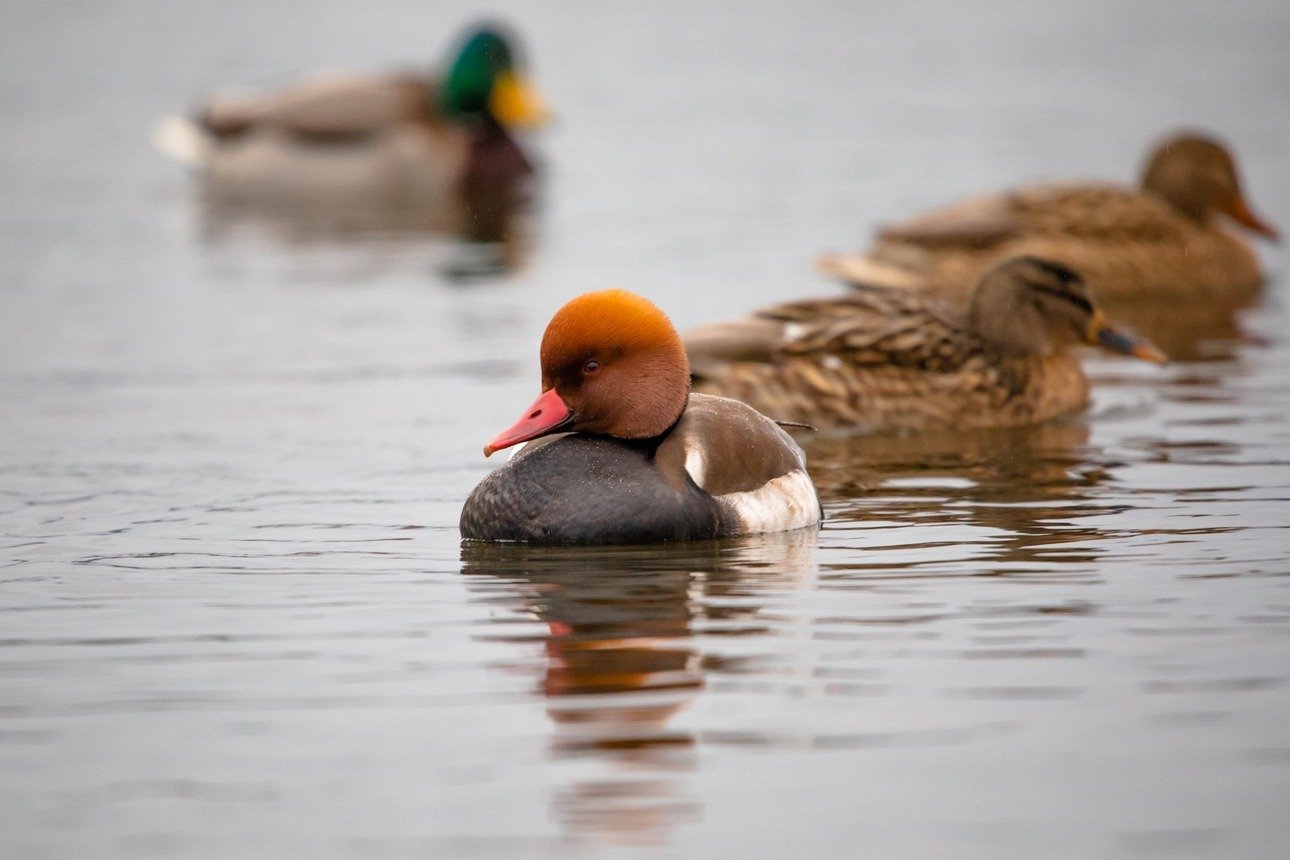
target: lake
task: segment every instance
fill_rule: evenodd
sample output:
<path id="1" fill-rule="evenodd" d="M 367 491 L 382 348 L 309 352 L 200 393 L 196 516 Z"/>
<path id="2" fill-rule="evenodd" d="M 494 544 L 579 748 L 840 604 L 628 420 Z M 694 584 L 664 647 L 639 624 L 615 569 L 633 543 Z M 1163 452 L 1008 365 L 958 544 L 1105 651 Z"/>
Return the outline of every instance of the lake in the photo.
<path id="1" fill-rule="evenodd" d="M 473 12 L 454 3 L 153 3 L 8 4 L 0 40 L 0 189 L 0 775 L 0 854 L 7 856 L 552 856 L 644 853 L 674 856 L 1278 856 L 1290 834 L 1290 329 L 1280 248 L 1261 247 L 1272 281 L 1255 306 L 1187 330 L 1182 359 L 1163 368 L 1090 356 L 1095 398 L 1089 415 L 1035 428 L 984 433 L 802 438 L 829 518 L 820 532 L 684 545 L 585 550 L 460 546 L 456 517 L 468 492 L 494 465 L 479 449 L 538 394 L 537 342 L 551 313 L 573 294 L 618 285 L 651 297 L 683 328 L 788 299 L 841 292 L 812 271 L 815 254 L 862 247 L 875 226 L 966 194 L 1042 178 L 1134 179 L 1149 143 L 1178 126 L 1209 128 L 1233 143 L 1253 203 L 1285 232 L 1290 224 L 1290 8 L 1282 2 L 888 4 L 490 3 L 519 30 L 556 122 L 531 143 L 547 172 L 527 260 L 510 275 L 452 278 L 459 249 L 434 236 L 293 234 L 211 223 L 183 170 L 150 147 L 153 125 L 220 87 L 271 87 L 313 68 L 429 67 Z"/>

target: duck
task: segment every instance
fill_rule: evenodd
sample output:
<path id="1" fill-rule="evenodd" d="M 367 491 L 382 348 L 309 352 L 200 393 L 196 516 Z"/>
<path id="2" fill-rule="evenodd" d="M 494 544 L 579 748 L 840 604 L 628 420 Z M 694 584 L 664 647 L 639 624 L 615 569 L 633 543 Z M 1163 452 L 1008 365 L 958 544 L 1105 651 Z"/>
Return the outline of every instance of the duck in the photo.
<path id="1" fill-rule="evenodd" d="M 510 211 L 537 168 L 511 135 L 512 130 L 537 126 L 547 117 L 546 105 L 526 77 L 516 36 L 500 24 L 487 24 L 468 30 L 441 80 L 415 72 L 347 76 L 319 75 L 274 92 L 211 98 L 191 119 L 163 122 L 154 139 L 160 149 L 196 169 L 207 204 L 291 211 L 369 209 L 381 212 L 405 210 L 433 227 L 482 232 L 497 227 L 498 211 Z"/>
<path id="2" fill-rule="evenodd" d="M 489 474 L 466 499 L 460 518 L 460 532 L 464 540 L 560 544 L 612 544 L 715 539 L 812 527 L 820 522 L 823 513 L 801 449 L 784 429 L 743 402 L 690 391 L 690 369 L 681 339 L 667 316 L 649 300 L 625 290 L 613 289 L 580 295 L 558 310 L 545 330 L 540 346 L 541 394 L 518 420 L 486 444 L 484 455 L 524 443 L 505 465 Z"/>
<path id="3" fill-rule="evenodd" d="M 694 328 L 685 335 L 695 391 L 739 399 L 777 420 L 809 424 L 821 430 L 908 430 L 1020 426 L 1084 410 L 1089 400 L 1089 384 L 1073 347 L 1086 343 L 1160 364 L 1166 357 L 1153 345 L 1113 326 L 1094 304 L 1088 286 L 1074 270 L 1052 261 L 1025 255 L 999 264 L 981 279 L 967 309 L 927 295 L 891 287 L 860 287 L 840 297 L 794 302 L 760 310 L 746 318 Z"/>
<path id="4" fill-rule="evenodd" d="M 1102 303 L 1247 300 L 1255 295 L 1263 279 L 1255 249 L 1229 226 L 1230 222 L 1275 241 L 1280 237 L 1276 228 L 1253 211 L 1243 191 L 1234 158 L 1224 142 L 1201 132 L 1178 132 L 1159 143 L 1149 155 L 1138 188 L 1107 183 L 1073 183 L 1031 186 L 971 199 L 881 229 L 871 249 L 858 255 L 826 255 L 818 259 L 819 269 L 850 284 L 873 284 L 925 291 L 961 303 L 967 302 L 983 273 L 1005 259 L 1025 254 L 1042 257 L 1076 269 Z"/>

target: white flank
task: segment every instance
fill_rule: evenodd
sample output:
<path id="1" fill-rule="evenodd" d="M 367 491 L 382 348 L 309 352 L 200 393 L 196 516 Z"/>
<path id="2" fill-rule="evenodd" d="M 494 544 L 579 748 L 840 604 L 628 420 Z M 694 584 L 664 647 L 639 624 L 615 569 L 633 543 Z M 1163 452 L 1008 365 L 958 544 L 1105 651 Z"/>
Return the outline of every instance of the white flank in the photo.
<path id="1" fill-rule="evenodd" d="M 684 468 L 696 485 L 702 489 L 706 476 L 706 461 L 700 445 L 694 440 L 690 440 L 691 444 L 687 446 Z"/>
<path id="2" fill-rule="evenodd" d="M 184 117 L 172 116 L 163 120 L 155 127 L 152 137 L 153 145 L 158 151 L 193 169 L 202 166 L 209 156 L 212 143 L 208 136 L 192 121 Z"/>
<path id="3" fill-rule="evenodd" d="M 817 524 L 820 519 L 820 505 L 813 485 L 805 470 L 795 469 L 770 481 L 756 490 L 727 494 L 716 497 L 718 502 L 728 507 L 735 515 L 741 525 L 739 534 L 751 534 L 792 530 Z"/>

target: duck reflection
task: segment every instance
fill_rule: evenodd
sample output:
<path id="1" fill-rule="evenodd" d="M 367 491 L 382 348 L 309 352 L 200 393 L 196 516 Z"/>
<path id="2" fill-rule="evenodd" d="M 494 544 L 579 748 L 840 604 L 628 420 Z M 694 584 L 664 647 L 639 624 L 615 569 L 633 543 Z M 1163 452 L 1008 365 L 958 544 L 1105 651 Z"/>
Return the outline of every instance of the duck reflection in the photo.
<path id="1" fill-rule="evenodd" d="M 204 241 L 215 246 L 235 241 L 241 236 L 266 237 L 282 247 L 295 248 L 360 243 L 382 253 L 412 250 L 432 243 L 441 277 L 451 282 L 464 283 L 503 275 L 521 268 L 531 255 L 537 230 L 539 212 L 533 183 L 517 181 L 464 190 L 461 197 L 449 199 L 437 211 L 425 211 L 373 199 L 341 205 L 280 206 L 227 199 L 203 186 L 195 201 L 198 231 Z"/>
<path id="2" fill-rule="evenodd" d="M 816 530 L 810 530 L 725 541 L 626 547 L 573 548 L 467 543 L 462 549 L 462 571 L 493 598 L 497 579 L 507 583 L 502 601 L 545 622 L 545 664 L 540 685 L 552 727 L 551 753 L 554 757 L 592 759 L 609 770 L 560 788 L 553 800 L 554 810 L 571 834 L 621 844 L 660 844 L 674 826 L 697 816 L 701 812 L 683 777 L 695 767 L 695 733 L 673 721 L 701 694 L 710 665 L 696 644 L 695 635 L 724 635 L 760 626 L 756 618 L 768 596 L 814 578 Z"/>
<path id="3" fill-rule="evenodd" d="M 1099 500 L 1095 489 L 1108 479 L 1110 466 L 1088 447 L 1089 427 L 1081 418 L 1024 427 L 865 436 L 818 436 L 803 440 L 811 472 L 831 519 L 838 521 L 888 521 L 927 524 L 965 524 L 998 532 L 998 538 L 983 540 L 993 572 L 1004 574 L 1032 569 L 1051 570 L 1059 556 L 1065 570 L 1072 563 L 1092 562 L 1098 555 L 1099 529 L 1078 525 L 1078 518 L 1111 512 L 1111 506 Z"/>

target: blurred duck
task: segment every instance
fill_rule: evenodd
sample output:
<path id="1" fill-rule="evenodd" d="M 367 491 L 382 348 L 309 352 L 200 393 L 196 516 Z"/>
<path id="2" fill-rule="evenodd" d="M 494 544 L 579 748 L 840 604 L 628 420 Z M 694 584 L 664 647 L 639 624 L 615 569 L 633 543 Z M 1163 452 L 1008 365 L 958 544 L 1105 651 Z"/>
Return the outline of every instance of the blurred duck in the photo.
<path id="1" fill-rule="evenodd" d="M 1026 253 L 1061 263 L 1078 270 L 1101 302 L 1171 299 L 1249 299 L 1263 280 L 1254 249 L 1223 222 L 1224 218 L 1271 239 L 1279 238 L 1276 229 L 1252 211 L 1244 196 L 1232 154 L 1219 142 L 1197 134 L 1180 134 L 1163 141 L 1149 157 L 1139 189 L 1109 184 L 1072 184 L 1037 186 L 971 199 L 880 230 L 876 244 L 865 254 L 822 256 L 820 269 L 851 283 L 918 289 L 959 302 L 967 302 L 983 272 L 1005 259 Z"/>
<path id="2" fill-rule="evenodd" d="M 411 73 L 352 77 L 322 76 L 276 92 L 240 97 L 218 97 L 209 101 L 194 120 L 170 120 L 159 129 L 156 142 L 160 149 L 197 168 L 207 194 L 217 202 L 288 208 L 368 206 L 379 209 L 405 209 L 425 213 L 430 221 L 450 221 L 449 210 L 464 205 L 469 220 L 489 219 L 534 171 L 532 163 L 512 138 L 509 130 L 539 124 L 547 115 L 543 103 L 525 79 L 513 37 L 497 27 L 483 27 L 467 34 L 442 81 Z"/>
<path id="3" fill-rule="evenodd" d="M 1090 388 L 1072 347 L 1087 343 L 1154 362 L 1165 360 L 1158 350 L 1111 327 L 1093 304 L 1082 278 L 1063 265 L 1024 256 L 1001 264 L 983 277 L 966 310 L 920 294 L 892 288 L 863 287 L 844 297 L 787 304 L 763 310 L 746 319 L 693 329 L 686 338 L 696 390 L 736 398 L 778 420 L 808 423 L 822 429 L 957 428 L 1010 426 L 1033 423 L 1084 409 Z"/>
<path id="4" fill-rule="evenodd" d="M 461 536 L 474 540 L 599 544 L 714 538 L 803 528 L 818 523 L 822 512 L 800 448 L 780 427 L 745 404 L 721 397 L 689 393 L 690 375 L 683 344 L 667 317 L 649 301 L 619 289 L 576 297 L 557 312 L 546 329 L 541 346 L 542 393 L 515 424 L 487 444 L 484 454 L 529 441 L 507 464 L 489 475 L 470 495 L 460 517 Z"/>

